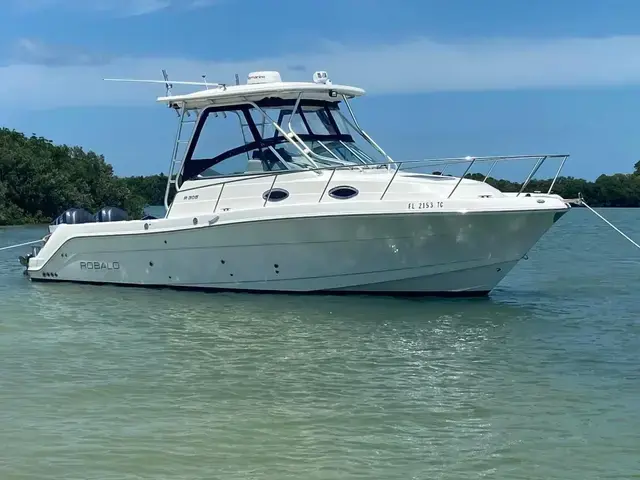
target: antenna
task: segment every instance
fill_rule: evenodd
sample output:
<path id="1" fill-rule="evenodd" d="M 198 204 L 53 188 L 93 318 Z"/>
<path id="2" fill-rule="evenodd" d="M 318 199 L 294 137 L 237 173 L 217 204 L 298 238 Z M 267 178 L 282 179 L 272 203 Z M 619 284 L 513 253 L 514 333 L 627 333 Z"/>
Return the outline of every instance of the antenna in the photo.
<path id="1" fill-rule="evenodd" d="M 163 80 L 132 79 L 120 78 L 103 78 L 104 81 L 126 82 L 145 83 L 151 83 L 164 84 L 166 88 L 166 97 L 172 97 L 172 89 L 174 85 L 204 86 L 208 91 L 211 87 L 226 90 L 226 84 L 214 83 L 210 83 L 206 81 L 206 75 L 202 75 L 203 82 L 183 81 L 170 81 L 166 70 L 162 69 Z M 178 114 L 179 104 L 169 101 L 168 108 L 174 108 Z"/>
<path id="2" fill-rule="evenodd" d="M 164 69 L 162 69 L 163 79 L 164 77 L 166 88 L 166 96 L 171 96 L 172 89 L 173 85 L 170 83 L 169 82 L 169 78 L 166 70 Z"/>
<path id="3" fill-rule="evenodd" d="M 174 81 L 170 82 L 168 75 L 164 68 L 162 72 L 164 80 L 129 79 L 123 78 L 103 78 L 104 81 L 126 82 L 139 83 L 154 83 L 165 84 L 166 90 L 166 96 L 171 96 L 172 92 L 172 87 L 175 85 L 206 86 L 206 88 L 213 87 L 221 88 L 224 85 L 216 83 L 207 83 L 205 74 L 203 76 L 204 82 L 180 81 Z"/>

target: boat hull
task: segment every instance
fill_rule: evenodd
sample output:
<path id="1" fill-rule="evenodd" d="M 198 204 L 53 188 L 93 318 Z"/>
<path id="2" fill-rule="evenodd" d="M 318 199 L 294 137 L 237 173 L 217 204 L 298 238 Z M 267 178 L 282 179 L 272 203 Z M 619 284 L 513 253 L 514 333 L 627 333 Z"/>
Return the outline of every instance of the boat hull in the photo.
<path id="1" fill-rule="evenodd" d="M 270 219 L 224 224 L 213 224 L 190 229 L 155 231 L 133 234 L 111 234 L 69 237 L 44 259 L 30 261 L 27 273 L 34 280 L 224 290 L 279 292 L 313 292 L 448 295 L 484 295 L 492 290 L 564 212 L 548 209 L 535 211 L 512 212 L 349 215 Z"/>

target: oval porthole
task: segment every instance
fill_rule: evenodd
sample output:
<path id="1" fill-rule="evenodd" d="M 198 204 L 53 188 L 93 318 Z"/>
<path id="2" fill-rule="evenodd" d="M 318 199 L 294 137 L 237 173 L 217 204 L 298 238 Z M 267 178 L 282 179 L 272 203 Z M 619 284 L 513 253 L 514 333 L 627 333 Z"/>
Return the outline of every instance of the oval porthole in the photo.
<path id="1" fill-rule="evenodd" d="M 278 189 L 276 188 L 265 192 L 263 195 L 263 199 L 265 200 L 272 201 L 280 201 L 286 199 L 289 195 L 289 194 L 286 190 L 282 189 Z"/>
<path id="2" fill-rule="evenodd" d="M 346 186 L 339 186 L 331 189 L 327 194 L 333 198 L 340 199 L 347 199 L 355 197 L 359 193 L 354 187 Z"/>

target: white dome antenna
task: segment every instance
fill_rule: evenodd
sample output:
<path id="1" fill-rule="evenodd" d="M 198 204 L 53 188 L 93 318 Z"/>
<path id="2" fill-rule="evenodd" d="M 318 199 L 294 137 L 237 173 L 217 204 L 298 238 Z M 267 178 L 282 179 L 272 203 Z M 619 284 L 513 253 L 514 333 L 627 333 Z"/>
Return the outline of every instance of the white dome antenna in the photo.
<path id="1" fill-rule="evenodd" d="M 278 83 L 282 82 L 281 77 L 279 72 L 275 71 L 258 71 L 249 73 L 247 80 L 247 85 L 257 84 Z"/>
<path id="2" fill-rule="evenodd" d="M 328 76 L 327 72 L 325 71 L 316 71 L 313 75 L 313 82 L 319 84 L 326 84 L 330 85 L 332 83 Z"/>

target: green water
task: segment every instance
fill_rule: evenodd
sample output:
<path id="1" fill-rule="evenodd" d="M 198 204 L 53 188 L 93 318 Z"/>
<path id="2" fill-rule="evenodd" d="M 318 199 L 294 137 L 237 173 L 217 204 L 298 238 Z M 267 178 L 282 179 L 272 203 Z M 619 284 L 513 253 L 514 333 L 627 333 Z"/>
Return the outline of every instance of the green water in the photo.
<path id="1" fill-rule="evenodd" d="M 129 288 L 34 284 L 25 279 L 16 257 L 27 249 L 0 253 L 0 479 L 471 479 L 624 479 L 640 477 L 640 252 L 583 208 L 563 217 L 489 299 L 455 300 L 175 292 Z M 640 210 L 602 210 L 621 229 L 640 241 Z M 40 237 L 43 227 L 0 229 L 0 246 Z"/>

